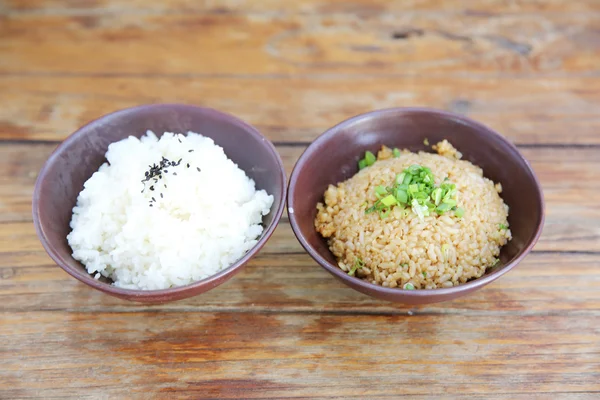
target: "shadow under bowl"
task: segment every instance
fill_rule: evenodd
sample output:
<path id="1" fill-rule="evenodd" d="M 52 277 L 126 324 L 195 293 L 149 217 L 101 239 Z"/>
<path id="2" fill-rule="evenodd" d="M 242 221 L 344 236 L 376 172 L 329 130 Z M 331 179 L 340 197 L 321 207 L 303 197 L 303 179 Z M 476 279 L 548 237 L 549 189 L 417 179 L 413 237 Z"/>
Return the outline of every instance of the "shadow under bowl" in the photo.
<path id="1" fill-rule="evenodd" d="M 232 116 L 212 109 L 180 104 L 154 104 L 124 109 L 104 116 L 82 127 L 61 143 L 48 159 L 38 176 L 33 195 L 33 219 L 37 234 L 46 251 L 57 264 L 76 279 L 98 290 L 123 299 L 149 303 L 160 303 L 177 300 L 197 295 L 224 283 L 240 270 L 264 245 L 273 232 L 281 217 L 285 202 L 286 175 L 281 159 L 274 146 L 253 127 Z M 264 229 L 256 245 L 234 264 L 214 275 L 188 285 L 161 290 L 139 290 L 118 288 L 105 279 L 95 280 L 85 269 L 82 264 L 72 257 L 72 251 L 66 238 L 71 229 L 69 225 L 72 217 L 72 210 L 85 181 L 105 162 L 105 154 L 110 144 L 130 136 L 142 137 L 148 129 L 161 136 L 164 132 L 186 133 L 192 131 L 211 138 L 215 143 L 223 148 L 228 158 L 232 160 L 254 180 L 258 189 L 264 189 L 275 198 L 270 213 L 263 218 Z"/>
<path id="2" fill-rule="evenodd" d="M 457 114 L 425 108 L 396 108 L 375 111 L 353 117 L 326 131 L 309 146 L 298 160 L 291 175 L 288 190 L 288 214 L 293 231 L 304 248 L 320 265 L 335 277 L 359 292 L 381 299 L 408 304 L 424 304 L 451 300 L 477 290 L 498 278 L 517 265 L 533 247 L 541 234 L 544 217 L 544 205 L 541 187 L 531 167 L 513 144 L 499 134 L 479 123 Z M 338 267 L 336 259 L 330 251 L 326 241 L 315 229 L 316 204 L 321 201 L 328 186 L 347 180 L 358 172 L 357 163 L 367 150 L 376 153 L 383 145 L 416 151 L 430 150 L 423 142 L 427 138 L 431 145 L 446 138 L 463 154 L 463 158 L 482 168 L 486 177 L 501 184 L 503 189 L 501 196 L 510 209 L 508 219 L 513 237 L 501 250 L 499 264 L 488 270 L 484 276 L 461 285 L 450 288 L 411 290 L 384 287 L 350 276 Z"/>

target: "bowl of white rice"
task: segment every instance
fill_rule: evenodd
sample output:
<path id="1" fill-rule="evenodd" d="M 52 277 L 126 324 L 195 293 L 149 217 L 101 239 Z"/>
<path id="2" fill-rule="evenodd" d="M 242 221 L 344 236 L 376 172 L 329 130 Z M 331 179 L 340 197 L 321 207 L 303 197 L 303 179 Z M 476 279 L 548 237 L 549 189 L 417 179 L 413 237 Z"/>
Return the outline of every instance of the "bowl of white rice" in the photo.
<path id="1" fill-rule="evenodd" d="M 158 104 L 141 106 L 114 112 L 85 125 L 59 145 L 40 172 L 33 194 L 33 219 L 39 238 L 51 258 L 68 273 L 87 285 L 120 298 L 144 302 L 166 302 L 190 297 L 211 289 L 226 281 L 242 268 L 264 245 L 273 232 L 282 214 L 285 201 L 285 173 L 282 162 L 273 145 L 253 127 L 232 116 L 212 109 L 180 104 Z"/>

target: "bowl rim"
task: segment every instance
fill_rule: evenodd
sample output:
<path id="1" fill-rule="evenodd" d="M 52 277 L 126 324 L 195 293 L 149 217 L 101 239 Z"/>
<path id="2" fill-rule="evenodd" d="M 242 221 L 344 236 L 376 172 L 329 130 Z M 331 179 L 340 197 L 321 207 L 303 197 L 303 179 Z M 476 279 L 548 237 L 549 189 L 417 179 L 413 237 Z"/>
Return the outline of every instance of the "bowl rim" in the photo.
<path id="1" fill-rule="evenodd" d="M 358 290 L 364 293 L 375 292 L 390 298 L 399 295 L 417 298 L 423 298 L 432 296 L 441 297 L 452 294 L 469 292 L 482 287 L 490 283 L 508 272 L 523 260 L 536 244 L 542 232 L 545 219 L 545 203 L 541 185 L 529 162 L 512 142 L 494 130 L 481 123 L 462 115 L 447 111 L 426 107 L 394 107 L 374 110 L 353 116 L 329 128 L 320 135 L 305 149 L 296 162 L 289 179 L 287 200 L 288 216 L 294 234 L 302 246 L 319 265 L 338 278 L 360 288 Z M 294 198 L 298 176 L 308 158 L 317 152 L 320 146 L 336 135 L 340 130 L 367 119 L 375 119 L 388 114 L 397 114 L 398 112 L 400 116 L 411 113 L 421 113 L 454 120 L 494 136 L 506 144 L 516 157 L 524 163 L 526 171 L 533 180 L 538 197 L 537 201 L 541 211 L 540 216 L 536 222 L 535 232 L 529 242 L 513 260 L 502 268 L 469 282 L 450 288 L 425 289 L 411 290 L 400 288 L 391 288 L 377 285 L 349 275 L 322 257 L 308 242 L 301 231 L 294 210 Z"/>
<path id="2" fill-rule="evenodd" d="M 62 141 L 52 152 L 41 168 L 35 183 L 32 199 L 32 211 L 33 221 L 36 233 L 45 250 L 54 262 L 66 272 L 81 282 L 98 290 L 112 294 L 122 298 L 141 299 L 159 298 L 192 292 L 196 289 L 210 286 L 209 290 L 226 281 L 218 282 L 223 278 L 240 271 L 247 262 L 258 253 L 272 235 L 279 223 L 283 213 L 287 198 L 286 181 L 286 174 L 283 162 L 273 143 L 263 135 L 252 125 L 231 114 L 208 107 L 179 103 L 155 103 L 153 104 L 144 104 L 117 110 L 103 115 L 84 124 Z M 280 190 L 281 201 L 278 208 L 274 212 L 272 221 L 264 230 L 262 236 L 253 247 L 246 252 L 242 257 L 228 267 L 211 276 L 184 286 L 178 286 L 166 289 L 149 290 L 120 288 L 97 280 L 83 268 L 86 274 L 78 274 L 69 266 L 64 264 L 60 255 L 50 243 L 40 219 L 40 207 L 41 203 L 40 188 L 48 173 L 50 166 L 68 146 L 85 136 L 92 129 L 97 125 L 102 124 L 105 119 L 117 117 L 121 115 L 156 109 L 161 109 L 166 107 L 199 111 L 205 114 L 227 122 L 239 127 L 259 141 L 263 143 L 274 157 L 278 165 L 278 172 L 282 182 Z"/>

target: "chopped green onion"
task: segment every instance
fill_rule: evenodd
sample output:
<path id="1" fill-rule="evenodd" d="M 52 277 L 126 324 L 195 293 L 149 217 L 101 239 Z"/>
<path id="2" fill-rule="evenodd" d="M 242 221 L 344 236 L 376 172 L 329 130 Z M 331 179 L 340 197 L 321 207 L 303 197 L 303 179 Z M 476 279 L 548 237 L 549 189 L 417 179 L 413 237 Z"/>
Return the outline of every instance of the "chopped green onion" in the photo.
<path id="1" fill-rule="evenodd" d="M 401 154 L 399 149 L 398 148 L 394 148 L 392 152 L 393 153 L 393 157 L 395 158 L 399 158 Z"/>
<path id="2" fill-rule="evenodd" d="M 370 207 L 365 210 L 365 214 L 368 214 L 373 212 L 377 210 L 377 203 L 375 204 L 374 205 Z"/>
<path id="3" fill-rule="evenodd" d="M 423 276 L 426 278 L 427 276 L 427 272 L 426 271 L 422 271 Z"/>
<path id="4" fill-rule="evenodd" d="M 373 165 L 376 161 L 377 160 L 375 155 L 371 152 L 367 151 L 364 158 L 360 160 L 359 160 L 358 164 L 359 170 L 361 170 L 369 166 Z"/>
<path id="5" fill-rule="evenodd" d="M 383 196 L 387 194 L 387 190 L 385 186 L 380 185 L 375 188 L 376 195 Z"/>
<path id="6" fill-rule="evenodd" d="M 442 190 L 441 188 L 437 188 L 435 189 L 434 189 L 431 196 L 435 205 L 437 206 L 440 204 L 442 196 Z"/>
<path id="7" fill-rule="evenodd" d="M 353 276 L 354 276 L 357 269 L 364 267 L 364 262 L 358 257 L 357 257 L 352 268 L 348 273 L 348 275 Z"/>
<path id="8" fill-rule="evenodd" d="M 406 175 L 405 173 L 401 173 L 396 175 L 395 183 L 398 185 L 402 184 L 404 179 Z"/>
<path id="9" fill-rule="evenodd" d="M 429 209 L 425 206 L 420 205 L 416 199 L 413 199 L 411 204 L 413 212 L 423 221 L 424 217 L 429 215 Z"/>
<path id="10" fill-rule="evenodd" d="M 447 200 L 452 200 L 456 193 L 457 192 L 453 189 L 452 189 L 446 193 L 443 197 L 443 202 Z"/>
<path id="11" fill-rule="evenodd" d="M 417 175 L 420 171 L 423 168 L 419 165 L 413 164 L 408 168 L 408 172 L 413 175 Z"/>
<path id="12" fill-rule="evenodd" d="M 406 191 L 401 189 L 396 189 L 395 193 L 394 193 L 396 198 L 398 202 L 404 204 L 408 203 L 408 195 Z"/>
<path id="13" fill-rule="evenodd" d="M 365 154 L 365 158 L 364 158 L 367 164 L 367 166 L 369 166 L 373 165 L 376 161 L 377 160 L 375 155 L 372 152 L 368 151 Z"/>
<path id="14" fill-rule="evenodd" d="M 392 209 L 388 208 L 384 210 L 380 210 L 379 215 L 381 219 L 384 219 L 388 217 Z"/>
<path id="15" fill-rule="evenodd" d="M 413 284 L 409 282 L 407 283 L 403 286 L 403 289 L 408 290 L 414 290 L 415 288 Z"/>
<path id="16" fill-rule="evenodd" d="M 436 211 L 440 214 L 442 214 L 448 211 L 452 208 L 452 206 L 446 203 L 443 203 L 438 206 L 437 205 Z"/>
<path id="17" fill-rule="evenodd" d="M 381 199 L 381 203 L 385 205 L 387 207 L 389 207 L 397 204 L 397 201 L 394 195 L 389 195 Z"/>
<path id="18" fill-rule="evenodd" d="M 440 215 L 452 210 L 459 219 L 464 215 L 465 209 L 457 207 L 456 192 L 456 185 L 447 181 L 447 177 L 438 187 L 435 183 L 435 178 L 430 168 L 414 164 L 408 167 L 401 173 L 396 175 L 392 186 L 388 187 L 381 185 L 375 187 L 376 202 L 364 212 L 368 213 L 378 211 L 381 217 L 385 218 L 394 206 L 398 205 L 404 208 L 401 215 L 408 216 L 407 205 L 421 220 L 428 216 L 434 211 Z M 399 214 L 395 213 L 397 219 Z"/>
<path id="19" fill-rule="evenodd" d="M 425 200 L 429 198 L 429 195 L 426 193 L 422 191 L 420 192 L 414 193 L 413 197 L 418 200 Z"/>
<path id="20" fill-rule="evenodd" d="M 504 230 L 508 229 L 508 226 L 504 224 L 499 224 L 499 229 Z"/>
<path id="21" fill-rule="evenodd" d="M 456 200 L 452 199 L 446 199 L 441 203 L 444 204 L 449 205 L 450 208 L 455 207 L 457 203 Z"/>

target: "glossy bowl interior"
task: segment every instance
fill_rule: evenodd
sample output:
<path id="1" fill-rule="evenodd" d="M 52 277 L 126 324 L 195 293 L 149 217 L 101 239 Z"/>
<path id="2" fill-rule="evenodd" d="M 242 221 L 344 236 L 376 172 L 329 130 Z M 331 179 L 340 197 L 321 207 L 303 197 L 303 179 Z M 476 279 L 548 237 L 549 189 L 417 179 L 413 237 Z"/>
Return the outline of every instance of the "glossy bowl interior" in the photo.
<path id="1" fill-rule="evenodd" d="M 486 127 L 465 117 L 446 112 L 428 109 L 398 108 L 370 112 L 347 120 L 325 132 L 310 145 L 298 160 L 290 178 L 288 193 L 288 213 L 293 231 L 304 248 L 322 267 L 349 286 L 365 294 L 386 300 L 411 304 L 423 304 L 450 300 L 471 292 L 491 282 L 510 270 L 531 250 L 541 233 L 544 215 L 543 195 L 538 181 L 531 167 L 514 145 L 497 133 Z M 357 163 L 367 150 L 375 152 L 383 145 L 416 151 L 428 150 L 424 144 L 425 137 L 432 144 L 447 138 L 463 154 L 463 158 L 481 167 L 486 177 L 502 184 L 503 190 L 501 195 L 510 208 L 508 221 L 514 238 L 501 249 L 500 263 L 480 278 L 452 288 L 424 290 L 406 290 L 379 286 L 348 275 L 338 267 L 335 257 L 329 250 L 326 242 L 315 230 L 314 223 L 317 202 L 322 201 L 323 194 L 329 184 L 336 184 L 353 176 L 358 170 Z"/>
<path id="2" fill-rule="evenodd" d="M 229 279 L 245 265 L 250 258 L 256 254 L 272 234 L 282 214 L 285 202 L 285 171 L 281 160 L 273 145 L 251 126 L 232 116 L 211 109 L 179 104 L 158 104 L 136 107 L 114 112 L 85 125 L 60 144 L 43 167 L 37 179 L 33 197 L 33 220 L 40 240 L 48 253 L 58 265 L 71 275 L 87 285 L 120 298 L 144 302 L 163 302 L 176 300 L 196 295 L 215 287 Z M 215 275 L 189 285 L 169 289 L 147 291 L 116 288 L 105 279 L 97 280 L 90 276 L 81 264 L 73 258 L 66 237 L 70 230 L 69 224 L 77 197 L 85 182 L 105 161 L 105 154 L 109 144 L 132 135 L 140 138 L 149 129 L 159 135 L 165 132 L 185 133 L 193 131 L 212 138 L 216 144 L 224 148 L 226 154 L 254 180 L 258 189 L 264 189 L 274 196 L 274 202 L 270 213 L 263 220 L 265 228 L 256 245 L 237 262 Z"/>

